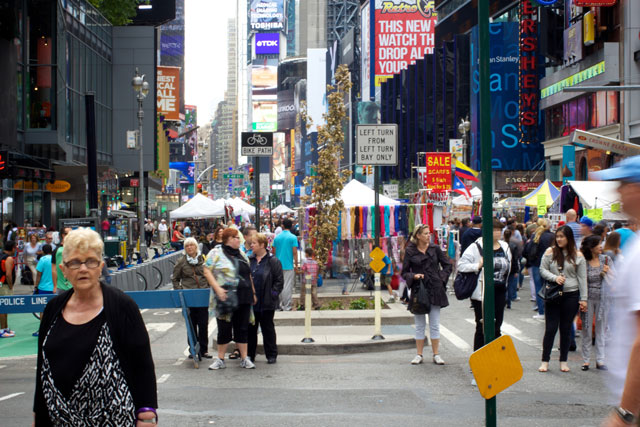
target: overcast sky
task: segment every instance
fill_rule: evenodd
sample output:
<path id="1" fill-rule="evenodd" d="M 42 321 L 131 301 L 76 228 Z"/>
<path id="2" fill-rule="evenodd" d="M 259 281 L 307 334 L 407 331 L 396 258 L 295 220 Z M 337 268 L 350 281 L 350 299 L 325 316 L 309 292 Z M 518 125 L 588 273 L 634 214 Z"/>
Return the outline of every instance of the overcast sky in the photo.
<path id="1" fill-rule="evenodd" d="M 203 125 L 212 119 L 217 103 L 223 100 L 226 87 L 227 67 L 227 20 L 235 16 L 236 0 L 185 0 L 185 48 L 186 52 L 185 65 L 185 104 L 198 106 L 198 124 Z"/>

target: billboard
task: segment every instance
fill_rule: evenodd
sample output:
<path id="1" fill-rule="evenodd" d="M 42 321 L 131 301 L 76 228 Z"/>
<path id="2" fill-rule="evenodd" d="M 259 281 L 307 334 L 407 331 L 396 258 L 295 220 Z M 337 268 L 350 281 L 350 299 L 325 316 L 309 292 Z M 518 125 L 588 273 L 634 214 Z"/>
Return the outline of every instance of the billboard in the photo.
<path id="1" fill-rule="evenodd" d="M 273 146 L 272 169 L 271 168 L 272 173 L 271 177 L 272 181 L 279 181 L 285 179 L 285 133 L 278 132 L 274 134 L 273 139 L 274 146 Z"/>
<path id="2" fill-rule="evenodd" d="M 256 55 L 266 55 L 279 54 L 280 42 L 280 33 L 256 33 L 254 37 L 254 51 Z"/>
<path id="3" fill-rule="evenodd" d="M 251 70 L 252 97 L 254 101 L 259 99 L 262 100 L 277 100 L 277 67 L 278 59 L 274 58 L 269 59 L 263 59 L 255 60 L 252 65 Z"/>
<path id="4" fill-rule="evenodd" d="M 278 113 L 278 130 L 292 129 L 295 127 L 296 111 L 296 107 L 294 101 L 294 89 L 288 89 L 283 91 L 278 91 L 277 95 Z"/>
<path id="5" fill-rule="evenodd" d="M 284 8 L 284 0 L 250 0 L 250 8 L 249 13 L 250 19 L 250 23 L 249 23 L 251 31 L 261 32 L 266 31 L 280 31 L 284 30 L 285 19 Z"/>
<path id="6" fill-rule="evenodd" d="M 368 2 L 362 6 L 360 12 L 361 35 L 360 39 L 361 45 L 361 56 L 360 60 L 361 72 L 361 86 L 362 100 L 369 100 L 371 95 L 370 94 L 370 38 L 368 37 L 370 30 L 370 13 L 369 4 Z"/>
<path id="7" fill-rule="evenodd" d="M 179 116 L 180 98 L 179 94 L 180 90 L 180 67 L 175 67 L 157 66 L 157 112 L 165 117 L 165 120 L 174 121 L 179 121 Z"/>
<path id="8" fill-rule="evenodd" d="M 519 22 L 490 23 L 490 75 L 492 155 L 492 169 L 497 170 L 531 170 L 538 169 L 544 160 L 544 150 L 541 144 L 536 141 L 526 144 L 521 143 L 519 96 L 519 39 Z M 471 162 L 470 167 L 476 170 L 480 170 L 479 105 L 479 88 L 478 29 L 476 25 L 471 31 L 471 136 Z"/>
<path id="9" fill-rule="evenodd" d="M 432 54 L 435 43 L 435 28 L 437 21 L 437 16 L 433 0 L 375 0 L 375 85 L 380 86 L 381 82 L 406 69 L 427 54 Z"/>
<path id="10" fill-rule="evenodd" d="M 179 171 L 179 176 L 178 178 L 180 183 L 185 183 L 194 184 L 194 176 L 195 164 L 192 162 L 169 162 L 169 168 Z"/>
<path id="11" fill-rule="evenodd" d="M 307 49 L 307 115 L 312 121 L 311 125 L 308 129 L 308 133 L 316 132 L 318 127 L 325 124 L 323 116 L 327 108 L 326 99 L 327 69 L 326 71 L 327 57 L 327 48 L 317 48 L 315 49 Z"/>
<path id="12" fill-rule="evenodd" d="M 262 101 L 252 101 L 252 130 L 256 132 L 273 132 L 277 131 L 277 122 L 278 118 L 277 109 L 277 101 L 260 100 Z"/>

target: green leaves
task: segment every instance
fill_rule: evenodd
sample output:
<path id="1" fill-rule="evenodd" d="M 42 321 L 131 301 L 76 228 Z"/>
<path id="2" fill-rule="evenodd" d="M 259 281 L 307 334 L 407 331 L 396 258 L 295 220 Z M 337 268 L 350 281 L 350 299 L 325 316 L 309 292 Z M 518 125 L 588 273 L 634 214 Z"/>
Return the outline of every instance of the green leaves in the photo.
<path id="1" fill-rule="evenodd" d="M 107 19 L 115 26 L 122 26 L 131 23 L 131 19 L 136 16 L 136 10 L 138 2 L 137 0 L 89 0 L 89 2 L 101 12 L 104 16 Z"/>

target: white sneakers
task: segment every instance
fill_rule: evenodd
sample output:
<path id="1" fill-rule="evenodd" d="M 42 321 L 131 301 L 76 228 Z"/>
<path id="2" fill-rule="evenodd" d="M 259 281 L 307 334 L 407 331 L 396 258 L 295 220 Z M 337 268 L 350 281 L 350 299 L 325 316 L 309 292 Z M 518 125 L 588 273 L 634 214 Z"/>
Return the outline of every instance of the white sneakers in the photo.
<path id="1" fill-rule="evenodd" d="M 445 363 L 441 356 L 439 354 L 435 354 L 434 356 L 433 354 L 433 363 L 437 365 L 444 365 Z"/>
<path id="2" fill-rule="evenodd" d="M 533 315 L 533 319 L 542 320 L 546 319 L 544 314 L 535 314 L 537 315 Z"/>
<path id="3" fill-rule="evenodd" d="M 423 356 L 418 354 L 414 358 L 411 362 L 412 365 L 416 365 L 424 363 L 423 362 Z"/>

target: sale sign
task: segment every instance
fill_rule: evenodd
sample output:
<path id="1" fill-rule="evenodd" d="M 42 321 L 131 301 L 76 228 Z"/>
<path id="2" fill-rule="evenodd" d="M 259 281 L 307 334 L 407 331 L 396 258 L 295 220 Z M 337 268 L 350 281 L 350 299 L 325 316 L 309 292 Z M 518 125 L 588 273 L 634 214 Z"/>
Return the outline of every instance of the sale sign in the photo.
<path id="1" fill-rule="evenodd" d="M 425 55 L 433 53 L 435 42 L 435 29 L 437 17 L 433 0 L 375 0 L 375 85 L 380 86 L 383 81 L 407 68 Z"/>
<path id="2" fill-rule="evenodd" d="M 180 87 L 179 82 L 180 67 L 157 66 L 157 113 L 164 116 L 165 120 L 174 121 L 179 121 L 179 109 L 180 105 L 179 98 Z"/>
<path id="3" fill-rule="evenodd" d="M 452 157 L 451 153 L 426 153 L 426 188 L 438 191 L 447 190 L 451 190 L 452 182 Z"/>

